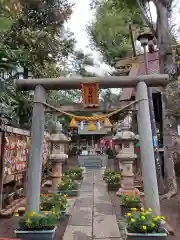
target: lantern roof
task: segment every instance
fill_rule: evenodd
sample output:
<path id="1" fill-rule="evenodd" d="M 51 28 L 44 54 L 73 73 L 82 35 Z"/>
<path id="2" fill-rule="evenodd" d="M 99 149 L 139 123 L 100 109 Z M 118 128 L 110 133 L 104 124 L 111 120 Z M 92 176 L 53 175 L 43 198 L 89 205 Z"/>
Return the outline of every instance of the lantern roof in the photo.
<path id="1" fill-rule="evenodd" d="M 69 142 L 69 138 L 62 132 L 62 124 L 61 124 L 58 122 L 57 122 L 55 127 L 56 129 L 56 133 L 51 134 L 49 141 L 52 142 L 66 143 Z"/>
<path id="2" fill-rule="evenodd" d="M 132 131 L 128 130 L 121 130 L 116 133 L 116 134 L 113 138 L 113 140 L 118 140 L 116 139 L 123 140 L 136 140 L 136 136 Z"/>

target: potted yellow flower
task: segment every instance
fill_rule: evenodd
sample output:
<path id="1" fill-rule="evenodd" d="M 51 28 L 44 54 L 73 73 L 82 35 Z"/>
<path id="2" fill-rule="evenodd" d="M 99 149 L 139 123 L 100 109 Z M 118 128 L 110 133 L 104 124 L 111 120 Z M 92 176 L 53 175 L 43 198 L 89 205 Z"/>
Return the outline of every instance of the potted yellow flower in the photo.
<path id="1" fill-rule="evenodd" d="M 78 194 L 78 187 L 77 183 L 68 176 L 64 176 L 61 182 L 58 184 L 57 189 L 58 192 L 64 195 L 73 196 L 77 196 Z"/>
<path id="2" fill-rule="evenodd" d="M 144 240 L 148 239 L 159 240 L 165 240 L 167 239 L 167 235 L 166 231 L 162 227 L 162 226 L 165 222 L 165 217 L 159 217 L 161 216 L 154 217 L 152 213 L 152 209 L 150 207 L 146 212 L 142 207 L 141 211 L 136 211 L 127 213 L 126 219 L 127 221 L 127 226 L 125 230 L 126 232 L 127 240 Z"/>
<path id="3" fill-rule="evenodd" d="M 53 240 L 55 235 L 56 228 L 58 220 L 56 216 L 51 212 L 46 213 L 42 213 L 30 212 L 31 213 L 26 213 L 24 216 L 20 218 L 19 223 L 19 229 L 17 230 L 15 230 L 16 237 L 23 240 Z"/>
<path id="4" fill-rule="evenodd" d="M 58 193 L 54 193 L 50 196 L 41 196 L 41 200 L 40 211 L 51 211 L 52 209 L 56 209 L 57 213 L 59 210 L 59 215 L 61 216 L 65 216 L 66 212 L 67 204 L 67 195 L 57 194 Z"/>
<path id="5" fill-rule="evenodd" d="M 74 167 L 70 168 L 66 171 L 65 171 L 64 175 L 67 176 L 68 176 L 73 180 L 82 180 L 83 178 L 83 170 L 79 167 Z"/>
<path id="6" fill-rule="evenodd" d="M 133 192 L 130 194 L 131 193 L 121 194 L 120 198 L 121 196 L 121 212 L 122 216 L 125 216 L 126 215 L 128 211 L 135 210 L 137 210 L 141 208 L 142 207 L 142 203 L 140 197 L 141 196 L 136 195 L 135 192 Z"/>

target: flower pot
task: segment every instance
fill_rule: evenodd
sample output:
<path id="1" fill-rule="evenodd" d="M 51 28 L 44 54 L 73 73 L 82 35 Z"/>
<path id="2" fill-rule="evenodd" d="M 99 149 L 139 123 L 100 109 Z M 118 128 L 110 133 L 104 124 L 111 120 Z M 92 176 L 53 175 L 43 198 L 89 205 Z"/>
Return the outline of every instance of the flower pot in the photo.
<path id="1" fill-rule="evenodd" d="M 55 228 L 51 230 L 47 230 L 31 231 L 15 230 L 16 237 L 23 240 L 43 240 L 41 239 L 46 240 L 53 240 L 55 235 L 55 232 L 57 228 L 56 226 Z"/>
<path id="2" fill-rule="evenodd" d="M 120 188 L 120 184 L 119 183 L 117 184 L 107 184 L 107 190 L 110 191 L 116 191 Z"/>
<path id="3" fill-rule="evenodd" d="M 68 195 L 69 197 L 73 196 L 77 196 L 78 195 L 78 191 L 76 190 L 68 190 L 64 191 L 60 191 L 58 192 L 64 195 Z"/>
<path id="4" fill-rule="evenodd" d="M 126 238 L 127 236 L 126 240 L 167 240 L 167 233 L 163 232 L 165 233 L 129 233 L 125 227 Z"/>
<path id="5" fill-rule="evenodd" d="M 125 205 L 121 205 L 121 216 L 123 216 L 124 217 L 127 213 L 131 211 L 130 208 L 126 207 Z"/>

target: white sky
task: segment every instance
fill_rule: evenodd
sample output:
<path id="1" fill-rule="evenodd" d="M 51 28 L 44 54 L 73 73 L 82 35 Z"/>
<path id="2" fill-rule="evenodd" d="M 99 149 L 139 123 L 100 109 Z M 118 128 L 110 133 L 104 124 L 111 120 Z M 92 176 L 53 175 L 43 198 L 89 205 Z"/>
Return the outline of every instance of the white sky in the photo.
<path id="1" fill-rule="evenodd" d="M 93 20 L 93 11 L 89 9 L 91 8 L 89 6 L 90 0 L 71 0 L 76 3 L 75 4 L 73 11 L 72 17 L 71 18 L 68 22 L 66 26 L 70 29 L 70 31 L 74 32 L 75 38 L 77 42 L 76 47 L 77 49 L 81 49 L 85 53 L 91 53 L 95 61 L 96 62 L 100 64 L 100 68 L 96 68 L 95 71 L 98 74 L 102 74 L 105 72 L 110 71 L 110 68 L 106 64 L 100 63 L 100 55 L 97 51 L 93 51 L 90 47 L 88 36 L 86 32 L 86 25 Z M 155 5 L 154 7 L 152 3 L 151 6 L 151 11 L 152 17 L 155 22 L 156 19 L 156 12 Z M 176 23 L 180 23 L 180 19 L 178 18 L 177 17 L 177 13 L 178 13 L 179 16 L 179 12 L 177 12 L 175 18 Z M 178 2 L 178 5 L 180 5 L 178 1 L 180 0 L 174 0 Z"/>
<path id="2" fill-rule="evenodd" d="M 95 68 L 94 71 L 98 74 L 102 74 L 105 72 L 110 71 L 110 68 L 106 64 L 100 63 L 100 55 L 97 51 L 93 51 L 90 47 L 88 36 L 86 32 L 86 25 L 93 20 L 93 11 L 89 9 L 91 8 L 89 6 L 90 0 L 74 0 L 75 4 L 73 11 L 72 17 L 71 18 L 68 22 L 66 26 L 70 29 L 70 31 L 74 32 L 75 38 L 77 42 L 76 47 L 79 51 L 79 49 L 83 50 L 83 52 L 88 54 L 92 54 L 93 58 L 97 64 L 100 64 L 100 68 Z"/>

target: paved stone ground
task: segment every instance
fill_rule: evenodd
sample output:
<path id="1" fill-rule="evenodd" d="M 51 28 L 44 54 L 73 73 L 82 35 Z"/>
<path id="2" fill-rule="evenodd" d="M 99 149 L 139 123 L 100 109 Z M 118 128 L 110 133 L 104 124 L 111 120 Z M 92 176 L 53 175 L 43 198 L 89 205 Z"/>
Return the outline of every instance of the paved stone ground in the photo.
<path id="1" fill-rule="evenodd" d="M 89 240 L 96 239 L 113 240 L 117 239 L 122 240 L 117 223 L 116 216 L 113 212 L 111 201 L 104 182 L 102 179 L 102 172 L 98 169 L 88 169 L 84 177 L 80 190 L 79 195 L 76 200 L 69 222 L 64 235 L 63 240 Z"/>

